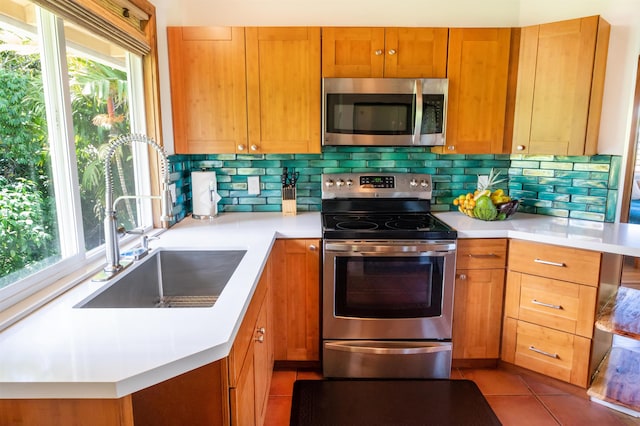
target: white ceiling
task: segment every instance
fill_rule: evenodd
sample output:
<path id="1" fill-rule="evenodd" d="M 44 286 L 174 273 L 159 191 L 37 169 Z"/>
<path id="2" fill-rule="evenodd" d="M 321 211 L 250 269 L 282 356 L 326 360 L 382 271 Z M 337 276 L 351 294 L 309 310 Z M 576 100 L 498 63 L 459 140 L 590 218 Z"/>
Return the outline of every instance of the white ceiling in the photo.
<path id="1" fill-rule="evenodd" d="M 168 25 L 267 25 L 396 26 L 484 26 L 522 26 L 592 15 L 602 15 L 613 24 L 618 20 L 633 22 L 632 18 L 640 19 L 640 1 L 636 0 L 395 0 L 220 0 L 151 0 L 157 9 L 165 11 Z"/>

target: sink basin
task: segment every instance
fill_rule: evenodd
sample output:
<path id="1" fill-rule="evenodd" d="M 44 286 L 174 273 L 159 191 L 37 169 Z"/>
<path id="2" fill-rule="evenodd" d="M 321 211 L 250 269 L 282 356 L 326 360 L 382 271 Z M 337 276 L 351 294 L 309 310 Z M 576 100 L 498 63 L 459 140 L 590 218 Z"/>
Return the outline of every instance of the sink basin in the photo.
<path id="1" fill-rule="evenodd" d="M 79 308 L 159 308 L 182 307 L 211 307 L 221 293 L 245 254 L 246 250 L 213 250 L 209 251 L 171 250 L 159 250 L 151 254 L 114 279 L 113 283 L 99 290 L 74 307 Z"/>

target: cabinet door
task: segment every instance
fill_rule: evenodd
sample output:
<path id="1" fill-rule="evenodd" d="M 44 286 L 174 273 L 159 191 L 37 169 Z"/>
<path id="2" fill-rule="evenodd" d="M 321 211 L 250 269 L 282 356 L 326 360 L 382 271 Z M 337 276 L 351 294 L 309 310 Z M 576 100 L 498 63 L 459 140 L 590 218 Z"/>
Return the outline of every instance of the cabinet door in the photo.
<path id="1" fill-rule="evenodd" d="M 514 129 L 513 152 L 527 154 L 546 154 L 575 155 L 594 154 L 596 149 L 600 116 L 604 70 L 610 25 L 597 16 L 583 18 L 523 28 L 522 33 Z"/>
<path id="2" fill-rule="evenodd" d="M 449 88 L 446 142 L 445 153 L 503 153 L 503 148 L 511 37 L 511 28 L 479 28 L 461 29 L 450 29 L 449 42 L 448 67 Z"/>
<path id="3" fill-rule="evenodd" d="M 448 28 L 387 28 L 385 32 L 384 77 L 397 78 L 445 78 L 447 74 L 447 50 Z"/>
<path id="4" fill-rule="evenodd" d="M 480 269 L 476 270 L 457 270 L 456 279 L 453 324 L 453 359 L 495 359 L 499 358 L 502 312 L 502 304 L 504 289 L 505 269 Z"/>
<path id="5" fill-rule="evenodd" d="M 239 379 L 236 387 L 230 390 L 231 418 L 231 424 L 235 426 L 255 426 L 256 422 L 254 372 L 254 361 L 253 356 L 249 356 L 240 373 Z"/>
<path id="6" fill-rule="evenodd" d="M 247 129 L 244 30 L 236 27 L 167 27 L 175 151 L 179 154 L 210 153 L 235 153 L 237 146 L 246 146 Z"/>
<path id="7" fill-rule="evenodd" d="M 272 327 L 270 327 L 268 316 L 269 315 L 270 297 L 269 290 L 267 294 L 260 310 L 256 324 L 254 350 L 253 354 L 254 360 L 254 378 L 256 424 L 261 425 L 264 423 L 269 394 L 269 389 L 273 367 L 272 344 L 273 337 Z"/>
<path id="8" fill-rule="evenodd" d="M 253 27 L 246 29 L 246 45 L 249 137 L 247 153 L 320 153 L 320 148 L 321 105 L 320 64 L 320 29 L 303 27 L 287 28 Z"/>
<path id="9" fill-rule="evenodd" d="M 330 27 L 322 29 L 322 77 L 383 77 L 385 44 L 385 28 L 371 28 Z"/>
<path id="10" fill-rule="evenodd" d="M 320 344 L 320 241 L 315 239 L 305 240 L 293 239 L 277 240 L 271 253 L 274 257 L 272 277 L 274 306 L 274 327 L 275 331 L 274 350 L 276 360 L 293 360 L 318 361 Z"/>

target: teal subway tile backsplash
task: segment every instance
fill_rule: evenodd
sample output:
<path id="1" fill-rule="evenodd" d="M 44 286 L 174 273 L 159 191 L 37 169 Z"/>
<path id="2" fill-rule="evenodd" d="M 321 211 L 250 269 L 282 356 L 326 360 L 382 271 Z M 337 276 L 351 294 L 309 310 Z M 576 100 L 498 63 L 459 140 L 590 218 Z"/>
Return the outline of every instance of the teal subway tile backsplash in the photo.
<path id="1" fill-rule="evenodd" d="M 488 174 L 492 168 L 501 172 L 501 177 L 508 177 L 508 181 L 498 185 L 513 197 L 522 200 L 519 211 L 552 216 L 577 218 L 602 222 L 614 222 L 618 192 L 618 181 L 622 157 L 606 155 L 589 156 L 511 155 L 489 155 L 435 154 L 426 147 L 409 147 L 405 148 L 352 146 L 354 147 L 325 147 L 322 154 L 242 154 L 170 155 L 170 177 L 177 187 L 177 202 L 173 212 L 177 222 L 191 213 L 191 171 L 216 170 L 219 194 L 223 198 L 219 204 L 219 212 L 266 212 L 281 211 L 281 174 L 284 166 L 299 172 L 297 203 L 297 211 L 319 211 L 321 203 L 321 173 L 369 172 L 426 173 L 432 175 L 433 186 L 432 211 L 455 210 L 452 201 L 457 195 L 475 190 L 478 174 Z M 251 196 L 247 191 L 247 176 L 259 176 L 261 193 Z"/>

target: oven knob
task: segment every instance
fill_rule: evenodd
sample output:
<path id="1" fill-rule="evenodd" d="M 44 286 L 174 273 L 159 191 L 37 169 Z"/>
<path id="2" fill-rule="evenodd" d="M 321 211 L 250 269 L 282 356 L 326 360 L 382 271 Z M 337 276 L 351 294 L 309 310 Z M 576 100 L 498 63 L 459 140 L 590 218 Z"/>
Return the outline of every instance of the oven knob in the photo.
<path id="1" fill-rule="evenodd" d="M 410 183 L 409 181 L 410 186 L 414 188 L 418 186 L 418 183 L 416 179 L 411 179 Z"/>
<path id="2" fill-rule="evenodd" d="M 336 182 L 336 186 L 339 187 L 341 187 L 345 185 L 345 183 L 342 179 L 338 179 Z"/>
<path id="3" fill-rule="evenodd" d="M 426 188 L 430 185 L 429 184 L 426 180 L 422 180 L 420 184 L 422 186 L 420 187 Z"/>
<path id="4" fill-rule="evenodd" d="M 347 187 L 351 187 L 353 185 L 353 181 L 350 179 L 349 178 L 346 182 Z"/>
<path id="5" fill-rule="evenodd" d="M 334 184 L 334 182 L 333 181 L 329 179 L 330 180 L 325 181 L 325 186 L 329 188 L 333 186 Z"/>

